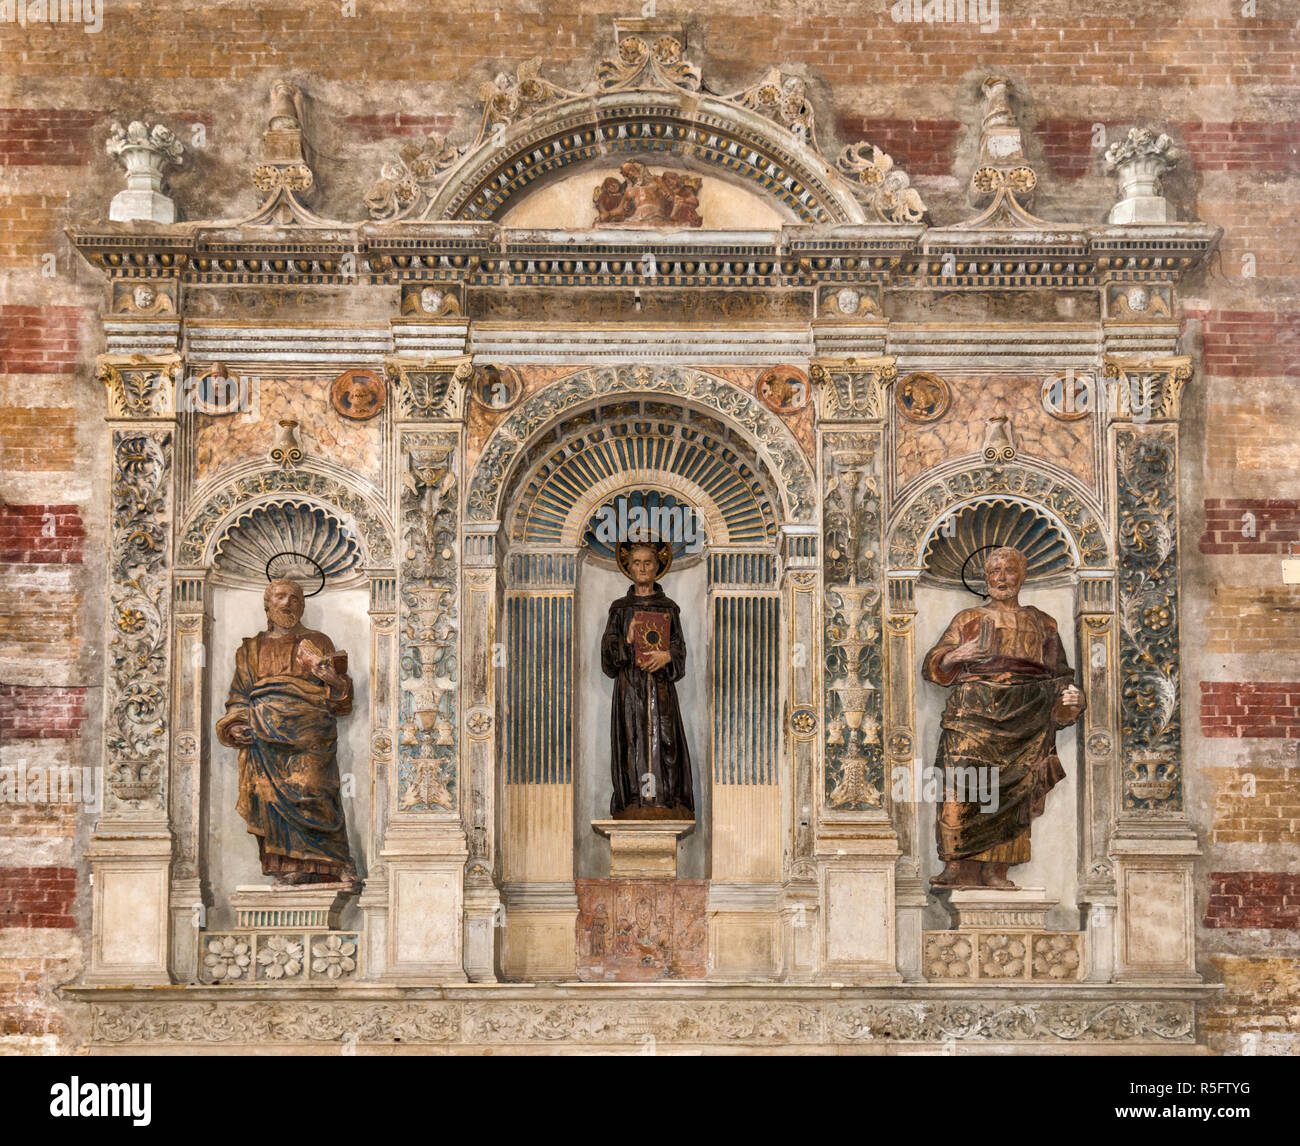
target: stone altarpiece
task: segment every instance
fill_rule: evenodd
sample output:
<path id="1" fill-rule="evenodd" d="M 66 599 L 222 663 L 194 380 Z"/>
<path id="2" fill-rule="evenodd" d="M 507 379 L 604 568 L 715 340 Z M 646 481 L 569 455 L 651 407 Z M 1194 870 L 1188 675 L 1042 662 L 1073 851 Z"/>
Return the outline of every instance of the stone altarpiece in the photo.
<path id="1" fill-rule="evenodd" d="M 731 96 L 708 90 L 678 28 L 619 24 L 614 53 L 582 89 L 557 87 L 533 63 L 484 86 L 478 136 L 393 148 L 354 223 L 316 215 L 294 92 L 278 84 L 255 183 L 265 202 L 244 220 L 112 222 L 75 228 L 75 245 L 109 282 L 99 374 L 107 389 L 112 520 L 105 678 L 106 805 L 92 840 L 94 946 L 78 997 L 92 1005 L 97 1049 L 360 1045 L 622 1047 L 876 1047 L 1101 1043 L 1141 1052 L 1194 1049 L 1197 998 L 1191 872 L 1198 845 L 1183 810 L 1179 675 L 1178 480 L 1180 393 L 1193 375 L 1176 316 L 1177 282 L 1215 247 L 1213 227 L 1165 221 L 1163 199 L 1122 200 L 1111 223 L 1047 223 L 1031 214 L 1035 183 L 1005 79 L 985 82 L 971 218 L 937 225 L 905 174 L 868 142 L 823 155 L 805 81 L 777 70 Z M 1050 591 L 1087 702 L 1046 892 L 1065 909 L 1051 918 L 998 904 L 952 925 L 931 892 L 933 809 L 917 792 L 933 706 L 919 673 L 920 627 L 959 593 L 965 559 L 981 546 L 1020 539 L 1030 552 L 1030 584 Z M 220 853 L 253 847 L 213 799 L 230 761 L 212 735 L 230 625 L 276 552 L 307 552 L 326 579 L 307 620 L 345 617 L 359 694 L 345 746 L 350 825 L 364 886 L 343 908 L 239 898 Z M 674 880 L 630 888 L 607 878 L 579 790 L 608 763 L 583 751 L 592 639 L 581 623 L 583 588 L 605 583 L 585 531 L 601 507 L 647 495 L 696 509 L 707 537 L 692 592 L 700 825 Z M 703 226 L 595 227 L 590 191 L 628 159 L 698 178 Z M 599 959 L 640 894 L 657 935 L 635 975 Z M 372 371 L 387 395 L 378 417 L 352 421 L 331 408 L 330 386 L 343 370 Z M 597 978 L 580 998 L 560 983 Z M 1144 147 L 1135 130 L 1119 168 Z"/>

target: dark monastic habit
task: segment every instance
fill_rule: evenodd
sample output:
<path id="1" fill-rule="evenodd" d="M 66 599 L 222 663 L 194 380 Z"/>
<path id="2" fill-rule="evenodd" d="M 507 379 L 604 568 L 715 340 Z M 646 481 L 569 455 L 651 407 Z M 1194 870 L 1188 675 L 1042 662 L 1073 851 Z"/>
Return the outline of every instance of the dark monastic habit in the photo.
<path id="1" fill-rule="evenodd" d="M 633 581 L 627 593 L 611 603 L 601 647 L 602 671 L 615 680 L 611 724 L 612 781 L 611 817 L 626 819 L 658 818 L 695 819 L 691 762 L 674 683 L 685 677 L 686 653 L 678 605 L 665 595 L 657 579 L 672 559 L 668 547 L 643 545 L 623 548 L 620 563 Z"/>

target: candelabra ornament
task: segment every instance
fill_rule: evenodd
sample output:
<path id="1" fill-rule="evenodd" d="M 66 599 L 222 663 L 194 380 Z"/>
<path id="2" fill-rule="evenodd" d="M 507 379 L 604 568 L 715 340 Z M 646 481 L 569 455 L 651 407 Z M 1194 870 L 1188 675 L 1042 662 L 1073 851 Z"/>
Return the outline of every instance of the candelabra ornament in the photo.
<path id="1" fill-rule="evenodd" d="M 846 627 L 842 636 L 837 628 L 832 630 L 835 647 L 843 651 L 845 659 L 844 676 L 829 686 L 839 703 L 839 717 L 828 724 L 828 744 L 845 746 L 838 758 L 841 769 L 840 779 L 830 795 L 831 804 L 838 807 L 861 804 L 880 806 L 883 794 L 868 781 L 867 768 L 872 759 L 863 750 L 880 743 L 880 723 L 873 714 L 878 698 L 878 691 L 869 680 L 862 679 L 860 662 L 863 650 L 874 643 L 879 634 L 876 628 L 868 624 L 865 635 L 862 630 L 863 620 L 876 599 L 877 591 L 872 587 L 858 585 L 852 576 L 849 585 L 831 590 L 829 604 L 843 613 Z"/>

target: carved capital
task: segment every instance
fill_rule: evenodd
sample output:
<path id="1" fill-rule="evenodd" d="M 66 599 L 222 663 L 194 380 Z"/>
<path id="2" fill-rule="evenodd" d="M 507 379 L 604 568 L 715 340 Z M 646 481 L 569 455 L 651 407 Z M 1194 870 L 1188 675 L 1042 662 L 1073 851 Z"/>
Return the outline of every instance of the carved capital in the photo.
<path id="1" fill-rule="evenodd" d="M 1108 408 L 1110 421 L 1135 422 L 1178 422 L 1181 412 L 1181 391 L 1192 376 L 1191 358 L 1187 356 L 1156 358 L 1126 358 L 1107 355 L 1103 372 L 1108 382 Z"/>
<path id="2" fill-rule="evenodd" d="M 174 418 L 176 411 L 176 385 L 181 373 L 181 358 L 178 354 L 160 355 L 135 354 L 128 356 L 102 355 L 96 360 L 96 377 L 106 388 L 109 406 L 109 417 L 115 419 L 149 420 Z"/>
<path id="3" fill-rule="evenodd" d="M 896 358 L 892 356 L 816 360 L 811 365 L 811 379 L 821 392 L 820 417 L 822 421 L 883 421 L 886 416 L 887 389 L 897 378 Z"/>
<path id="4" fill-rule="evenodd" d="M 464 355 L 432 362 L 421 363 L 395 358 L 386 359 L 386 374 L 397 397 L 398 410 L 402 420 L 458 420 L 463 417 L 468 384 L 473 374 L 471 355 Z"/>

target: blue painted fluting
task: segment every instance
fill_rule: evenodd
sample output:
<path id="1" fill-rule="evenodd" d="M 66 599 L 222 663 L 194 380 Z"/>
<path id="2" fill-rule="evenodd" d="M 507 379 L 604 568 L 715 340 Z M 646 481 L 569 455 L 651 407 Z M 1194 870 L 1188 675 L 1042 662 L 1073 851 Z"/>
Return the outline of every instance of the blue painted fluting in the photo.
<path id="1" fill-rule="evenodd" d="M 556 595 L 509 595 L 507 602 L 508 700 L 506 746 L 506 776 L 509 783 L 570 783 L 572 778 L 572 674 L 573 594 L 568 593 Z M 531 559 L 560 564 L 568 560 L 564 555 L 533 555 Z"/>
<path id="2" fill-rule="evenodd" d="M 751 596 L 719 595 L 714 598 L 713 659 L 714 732 L 713 737 L 715 783 L 734 784 L 776 784 L 778 777 L 777 765 L 779 621 L 779 600 L 773 595 Z M 762 561 L 763 555 L 717 555 Z"/>

